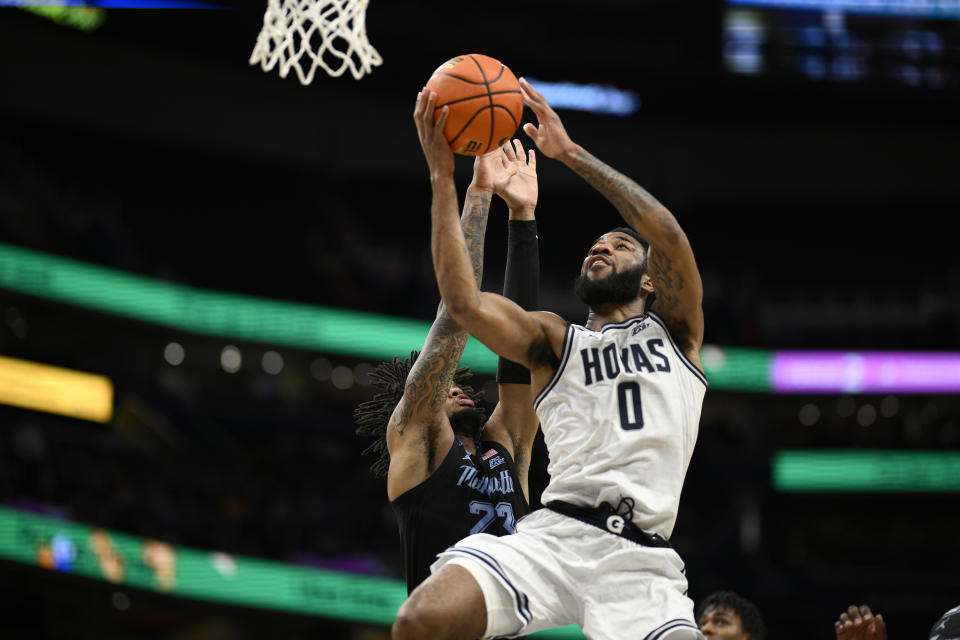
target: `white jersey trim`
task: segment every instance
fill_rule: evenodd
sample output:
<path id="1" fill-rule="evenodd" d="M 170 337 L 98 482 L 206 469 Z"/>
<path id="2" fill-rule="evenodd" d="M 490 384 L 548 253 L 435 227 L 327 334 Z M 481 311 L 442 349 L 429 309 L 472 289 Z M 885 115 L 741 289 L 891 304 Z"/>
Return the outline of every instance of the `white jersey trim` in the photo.
<path id="1" fill-rule="evenodd" d="M 681 618 L 668 621 L 648 634 L 643 640 L 657 640 L 664 637 L 668 632 L 681 627 L 694 629 L 698 631 L 700 630 L 693 622 Z"/>
<path id="2" fill-rule="evenodd" d="M 444 553 L 461 554 L 474 558 L 488 566 L 502 583 L 512 591 L 515 603 L 515 610 L 525 625 L 530 623 L 533 618 L 530 608 L 528 596 L 511 582 L 499 563 L 494 557 L 482 550 L 472 547 L 454 546 L 447 549 Z"/>
<path id="3" fill-rule="evenodd" d="M 560 379 L 567 363 L 572 349 L 572 335 L 578 326 L 568 322 L 564 337 L 560 362 L 554 374 L 548 383 L 538 395 L 535 400 L 533 405 L 535 410 Z"/>
<path id="4" fill-rule="evenodd" d="M 647 315 L 664 329 L 676 354 L 681 358 L 681 360 L 690 371 L 706 386 L 708 386 L 708 382 L 705 376 L 696 365 L 695 366 L 684 353 L 678 347 L 670 331 L 663 320 L 653 312 L 649 312 Z"/>
<path id="5" fill-rule="evenodd" d="M 646 319 L 647 314 L 641 314 L 641 315 L 632 317 L 617 323 L 608 323 L 603 325 L 598 331 L 602 333 L 608 329 L 619 329 L 626 328 L 635 323 Z"/>
<path id="6" fill-rule="evenodd" d="M 648 312 L 617 323 L 605 323 L 599 330 L 600 334 L 609 329 L 622 329 L 649 318 L 658 324 L 665 332 L 673 349 L 683 363 L 705 387 L 709 385 L 705 376 L 678 347 L 670 331 L 663 320 L 653 312 Z M 555 387 L 567 364 L 572 348 L 572 337 L 575 330 L 589 330 L 582 326 L 568 323 L 562 348 L 560 364 L 549 382 L 535 399 L 534 408 L 536 410 L 551 390 Z"/>

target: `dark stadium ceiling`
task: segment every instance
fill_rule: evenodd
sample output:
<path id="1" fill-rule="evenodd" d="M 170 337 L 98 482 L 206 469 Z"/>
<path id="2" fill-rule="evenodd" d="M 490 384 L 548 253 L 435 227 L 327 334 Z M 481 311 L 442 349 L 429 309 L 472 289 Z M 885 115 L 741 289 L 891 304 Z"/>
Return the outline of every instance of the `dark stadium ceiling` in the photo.
<path id="1" fill-rule="evenodd" d="M 401 2 L 390 0 L 372 0 L 368 7 L 366 24 L 370 42 L 380 51 L 392 72 L 377 74 L 394 76 L 401 66 L 410 65 L 415 76 L 427 73 L 442 61 L 459 53 L 482 52 L 502 59 L 522 74 L 553 75 L 571 80 L 597 80 L 630 85 L 641 75 L 703 75 L 717 68 L 719 3 L 702 2 L 694 12 L 682 3 L 660 1 L 634 2 L 505 2 L 501 0 L 472 4 L 429 1 Z M 218 3 L 229 8 L 221 11 L 111 11 L 102 32 L 141 46 L 152 42 L 172 49 L 225 58 L 252 48 L 266 3 L 230 1 Z"/>
<path id="2" fill-rule="evenodd" d="M 639 113 L 625 119 L 565 112 L 568 128 L 589 138 L 593 152 L 645 181 L 678 208 L 732 206 L 742 213 L 748 200 L 754 212 L 789 203 L 830 203 L 830 207 L 810 206 L 805 219 L 822 214 L 830 225 L 842 203 L 860 203 L 876 222 L 878 211 L 921 200 L 932 210 L 950 210 L 959 201 L 954 158 L 960 139 L 960 93 L 818 84 L 796 80 L 732 77 L 721 66 L 723 4 L 718 0 L 691 4 L 672 1 L 624 2 L 507 2 L 499 0 L 476 4 L 371 0 L 367 15 L 368 37 L 385 61 L 364 78 L 318 76 L 311 86 L 248 65 L 267 3 L 231 1 L 225 10 L 110 10 L 101 28 L 84 34 L 15 8 L 0 9 L 0 55 L 8 62 L 0 67 L 0 112 L 14 128 L 18 118 L 42 128 L 46 123 L 160 143 L 178 152 L 198 150 L 319 171 L 334 181 L 365 180 L 371 173 L 420 184 L 423 166 L 409 120 L 415 94 L 439 63 L 458 53 L 483 52 L 503 59 L 517 74 L 552 81 L 602 82 L 636 90 L 644 103 Z M 549 193 L 583 187 L 560 171 L 542 172 Z M 874 224 L 856 232 L 881 234 Z"/>
<path id="3" fill-rule="evenodd" d="M 545 80 L 608 84 L 640 92 L 646 113 L 703 119 L 769 121 L 787 114 L 799 120 L 874 120 L 907 121 L 921 117 L 955 121 L 960 101 L 960 92 L 912 90 L 900 88 L 809 83 L 797 78 L 736 77 L 723 71 L 723 0 L 688 3 L 664 0 L 584 2 L 560 1 L 453 3 L 428 0 L 405 2 L 370 0 L 366 22 L 368 39 L 383 57 L 385 63 L 359 82 L 349 77 L 315 80 L 316 91 L 335 92 L 353 89 L 414 94 L 441 62 L 459 53 L 480 52 L 500 58 L 518 74 Z M 149 51 L 168 56 L 174 64 L 196 65 L 206 61 L 242 68 L 246 65 L 262 23 L 266 1 L 224 0 L 219 10 L 107 10 L 107 20 L 85 38 L 133 53 Z M 25 23 L 17 9 L 5 9 L 4 21 Z M 12 42 L 6 44 L 14 54 L 21 49 Z M 25 60 L 22 54 L 7 59 Z"/>

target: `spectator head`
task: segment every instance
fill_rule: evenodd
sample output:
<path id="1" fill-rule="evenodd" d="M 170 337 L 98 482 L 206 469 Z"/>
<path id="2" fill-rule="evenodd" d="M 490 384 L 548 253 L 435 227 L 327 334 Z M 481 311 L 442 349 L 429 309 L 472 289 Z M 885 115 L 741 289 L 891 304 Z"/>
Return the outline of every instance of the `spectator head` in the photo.
<path id="1" fill-rule="evenodd" d="M 696 621 L 701 631 L 708 639 L 725 640 L 765 640 L 766 629 L 756 605 L 736 593 L 727 591 L 718 591 L 709 595 L 698 604 L 696 611 Z"/>

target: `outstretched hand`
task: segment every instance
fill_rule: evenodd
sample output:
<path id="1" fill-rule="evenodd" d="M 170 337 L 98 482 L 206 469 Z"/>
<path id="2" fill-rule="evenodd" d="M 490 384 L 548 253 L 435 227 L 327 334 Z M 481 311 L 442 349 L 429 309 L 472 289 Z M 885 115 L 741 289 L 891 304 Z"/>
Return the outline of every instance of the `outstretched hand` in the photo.
<path id="1" fill-rule="evenodd" d="M 536 159 L 534 151 L 525 152 L 521 142 L 517 139 L 487 154 L 476 157 L 474 164 L 474 174 L 471 187 L 482 190 L 491 191 L 503 198 L 512 212 L 526 211 L 531 219 L 538 200 L 538 186 L 536 170 Z"/>
<path id="2" fill-rule="evenodd" d="M 835 623 L 836 640 L 888 640 L 884 621 L 882 615 L 874 616 L 868 605 L 855 606 L 851 604 Z"/>
<path id="3" fill-rule="evenodd" d="M 422 149 L 427 161 L 431 175 L 452 175 L 455 167 L 454 154 L 444 136 L 443 131 L 449 112 L 448 106 L 443 106 L 439 117 L 434 123 L 434 115 L 437 96 L 436 92 L 423 90 L 418 93 L 413 117 Z"/>
<path id="4" fill-rule="evenodd" d="M 538 118 L 539 127 L 527 122 L 523 127 L 525 133 L 530 136 L 543 154 L 554 159 L 562 159 L 564 155 L 572 154 L 579 148 L 570 138 L 565 130 L 559 117 L 550 106 L 542 94 L 531 86 L 525 79 L 520 78 L 521 93 L 526 103 Z"/>
<path id="5" fill-rule="evenodd" d="M 513 214 L 524 211 L 532 213 L 536 206 L 538 198 L 538 182 L 536 170 L 536 158 L 533 149 L 525 153 L 522 144 L 517 138 L 510 143 L 505 144 L 501 150 L 505 170 L 503 174 L 504 179 L 495 183 L 494 190 L 507 204 Z"/>

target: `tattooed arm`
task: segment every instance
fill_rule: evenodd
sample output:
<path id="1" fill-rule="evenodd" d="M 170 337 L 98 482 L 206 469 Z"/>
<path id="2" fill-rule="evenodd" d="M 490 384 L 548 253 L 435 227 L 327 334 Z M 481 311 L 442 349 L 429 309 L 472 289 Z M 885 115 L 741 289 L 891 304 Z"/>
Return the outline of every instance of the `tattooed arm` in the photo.
<path id="1" fill-rule="evenodd" d="M 494 193 L 504 200 L 509 209 L 508 234 L 503 291 L 502 295 L 529 311 L 537 309 L 540 276 L 539 251 L 535 211 L 539 191 L 536 170 L 536 158 L 533 150 L 525 151 L 519 139 L 503 145 L 499 158 L 509 170 L 503 173 L 504 180 L 495 182 Z M 534 409 L 530 373 L 526 367 L 501 357 L 498 362 L 497 376 L 499 401 L 485 425 L 482 439 L 500 443 L 513 458 L 520 487 L 529 502 L 528 480 L 531 452 L 539 424 L 539 419 Z"/>
<path id="2" fill-rule="evenodd" d="M 442 302 L 420 353 L 408 375 L 402 397 L 391 417 L 387 432 L 387 444 L 391 460 L 388 472 L 388 497 L 392 500 L 410 488 L 419 484 L 433 473 L 453 442 L 453 432 L 448 426 L 443 405 L 450 395 L 454 375 L 469 335 L 455 322 Z M 478 158 L 475 163 L 473 180 L 467 190 L 460 223 L 467 244 L 473 279 L 478 287 L 482 278 L 485 231 L 492 197 L 495 168 L 488 158 Z M 456 209 L 457 197 L 455 191 L 445 194 L 435 205 Z"/>
<path id="3" fill-rule="evenodd" d="M 421 353 L 407 377 L 404 395 L 391 418 L 390 431 L 403 436 L 411 423 L 430 419 L 433 415 L 439 413 L 453 383 L 453 377 L 467 340 L 467 334 L 448 313 L 445 306 L 441 301 L 436 318 L 424 343 Z M 468 250 L 474 278 L 478 283 L 482 280 L 482 262 L 485 230 L 489 212 L 490 194 L 472 186 L 468 189 L 461 219 L 461 227 L 467 240 Z"/>
<path id="4" fill-rule="evenodd" d="M 408 375 L 402 397 L 390 419 L 387 432 L 387 444 L 391 459 L 388 475 L 388 497 L 392 500 L 410 488 L 419 484 L 433 473 L 453 442 L 453 432 L 446 424 L 444 405 L 453 385 L 453 376 L 469 336 L 449 314 L 445 306 L 441 303 L 420 354 Z M 467 192 L 461 222 L 464 235 L 468 239 L 470 259 L 474 277 L 478 283 L 482 278 L 482 262 L 485 231 L 491 198 L 491 193 L 471 185 Z"/>
<path id="5" fill-rule="evenodd" d="M 656 296 L 653 310 L 665 321 L 678 345 L 693 362 L 700 366 L 699 351 L 703 341 L 702 282 L 688 239 L 673 214 L 638 184 L 596 158 L 571 140 L 557 115 L 539 92 L 521 78 L 521 86 L 524 98 L 538 118 L 539 126 L 528 123 L 523 128 L 545 155 L 562 161 L 587 181 L 615 206 L 627 224 L 646 238 L 650 245 L 648 256 L 648 271 L 653 283 Z"/>

